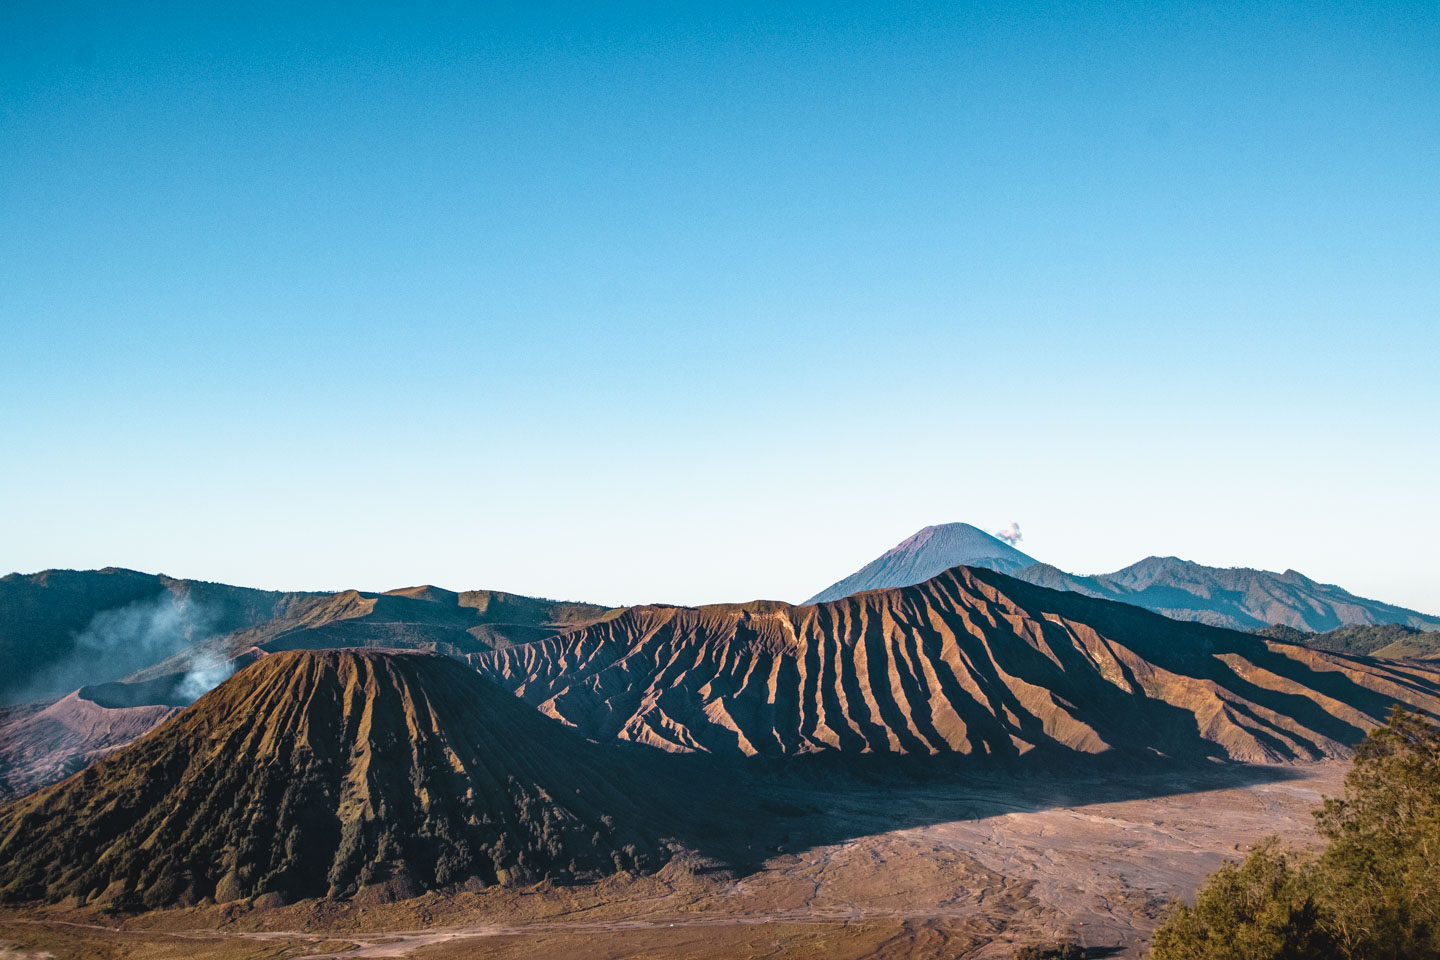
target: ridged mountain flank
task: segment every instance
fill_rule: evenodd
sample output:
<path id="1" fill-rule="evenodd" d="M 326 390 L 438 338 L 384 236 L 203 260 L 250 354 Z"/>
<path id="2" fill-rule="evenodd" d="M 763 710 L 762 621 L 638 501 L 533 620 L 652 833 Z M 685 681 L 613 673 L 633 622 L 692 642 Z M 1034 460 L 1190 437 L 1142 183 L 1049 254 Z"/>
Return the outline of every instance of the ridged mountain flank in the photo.
<path id="1" fill-rule="evenodd" d="M 1006 573 L 1035 564 L 1036 560 L 1003 541 L 967 523 L 948 523 L 923 528 L 856 572 L 820 592 L 805 602 L 811 604 L 834 600 L 863 591 L 907 586 L 923 582 L 947 570 L 960 565 L 982 567 Z"/>
<path id="2" fill-rule="evenodd" d="M 262 904 L 317 897 L 389 900 L 452 884 L 474 886 L 592 875 L 656 865 L 663 854 L 652 839 L 655 812 L 638 808 L 636 796 L 652 803 L 657 789 L 606 748 L 587 743 L 452 659 L 435 654 L 366 650 L 309 650 L 275 653 L 243 669 L 152 733 L 71 778 L 0 809 L 0 898 L 9 901 L 76 899 L 83 903 L 129 908 L 255 898 Z"/>
<path id="3" fill-rule="evenodd" d="M 639 741 L 669 750 L 775 756 L 815 753 L 959 754 L 992 759 L 1014 758 L 1038 749 L 1069 755 L 1111 752 L 1249 761 L 1307 760 L 1343 755 L 1399 701 L 1440 717 L 1440 671 L 1431 665 L 1332 654 L 1277 640 L 1165 618 L 1136 607 L 1038 587 L 989 570 L 960 566 L 916 586 L 864 593 L 806 606 L 637 607 L 613 619 L 545 641 L 471 656 L 482 673 L 592 738 Z"/>

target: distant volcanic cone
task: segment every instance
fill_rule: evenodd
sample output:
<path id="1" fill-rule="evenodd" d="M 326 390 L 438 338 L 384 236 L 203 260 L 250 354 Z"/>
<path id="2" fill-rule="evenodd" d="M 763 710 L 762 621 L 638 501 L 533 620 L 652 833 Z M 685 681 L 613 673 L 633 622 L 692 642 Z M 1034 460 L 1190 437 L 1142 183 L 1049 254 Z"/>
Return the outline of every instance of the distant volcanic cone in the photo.
<path id="1" fill-rule="evenodd" d="M 76 776 L 0 809 L 0 900 L 13 901 L 64 899 L 127 909 L 257 897 L 263 906 L 310 897 L 398 898 L 440 886 L 501 884 L 659 866 L 663 849 L 641 825 L 655 818 L 631 797 L 653 798 L 656 786 L 628 773 L 627 758 L 591 744 L 451 659 L 437 655 L 353 649 L 279 652 L 244 669 L 151 734 Z"/>

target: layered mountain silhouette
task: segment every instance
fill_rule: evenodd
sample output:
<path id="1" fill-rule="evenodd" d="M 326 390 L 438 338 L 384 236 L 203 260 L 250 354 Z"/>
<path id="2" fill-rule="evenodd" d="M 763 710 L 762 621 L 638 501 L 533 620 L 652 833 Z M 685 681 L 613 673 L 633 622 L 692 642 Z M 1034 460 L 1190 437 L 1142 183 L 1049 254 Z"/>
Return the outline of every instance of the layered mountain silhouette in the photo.
<path id="1" fill-rule="evenodd" d="M 108 568 L 96 571 L 54 570 L 0 578 L 0 658 L 8 667 L 0 679 L 0 704 L 56 697 L 85 686 L 129 678 L 150 679 L 227 661 L 255 647 L 263 651 L 342 646 L 373 646 L 465 653 L 539 639 L 604 616 L 607 608 L 589 604 L 557 602 L 486 590 L 458 593 L 427 585 L 376 594 L 351 590 L 335 593 L 273 592 Z"/>
<path id="2" fill-rule="evenodd" d="M 811 604 L 834 600 L 862 591 L 910 585 L 922 582 L 956 566 L 982 567 L 1007 573 L 1035 564 L 1036 560 L 1007 543 L 967 523 L 950 523 L 925 527 L 859 570 L 818 593 L 805 602 Z"/>
<path id="3" fill-rule="evenodd" d="M 1136 605 L 1175 618 L 1251 632 L 1276 623 L 1309 632 L 1322 632 L 1353 625 L 1401 624 L 1423 630 L 1440 630 L 1440 617 L 1357 596 L 1337 586 L 1317 582 L 1292 569 L 1281 573 L 1245 568 L 1216 568 L 1171 557 L 1151 557 L 1112 573 L 1087 576 L 1071 574 L 1051 565 L 1039 562 L 969 524 L 947 524 L 922 529 L 865 567 L 806 601 L 814 604 L 867 590 L 908 586 L 920 583 L 946 569 L 961 565 L 985 567 L 1043 586 Z"/>
<path id="4" fill-rule="evenodd" d="M 1343 755 L 1399 701 L 1440 717 L 1440 669 L 1422 664 L 1330 654 L 1292 643 L 1166 618 L 1134 606 L 1036 586 L 986 569 L 959 566 L 916 586 L 862 593 L 818 605 L 754 604 L 689 608 L 633 607 L 616 617 L 548 640 L 469 657 L 483 674 L 595 740 L 631 740 L 675 751 L 774 756 L 814 753 L 953 754 L 1004 760 L 1042 749 L 1061 755 L 1110 753 L 1256 761 L 1308 760 Z"/>
<path id="5" fill-rule="evenodd" d="M 665 818 L 656 805 L 666 786 L 632 770 L 624 753 L 587 743 L 451 658 L 433 654 L 367 650 L 287 651 L 259 659 L 146 737 L 67 780 L 0 809 L 0 898 L 11 901 L 75 899 L 93 905 L 127 908 L 255 898 L 262 905 L 323 896 L 386 900 L 441 886 L 505 884 L 549 877 L 580 877 L 657 865 L 666 854 L 655 838 Z"/>

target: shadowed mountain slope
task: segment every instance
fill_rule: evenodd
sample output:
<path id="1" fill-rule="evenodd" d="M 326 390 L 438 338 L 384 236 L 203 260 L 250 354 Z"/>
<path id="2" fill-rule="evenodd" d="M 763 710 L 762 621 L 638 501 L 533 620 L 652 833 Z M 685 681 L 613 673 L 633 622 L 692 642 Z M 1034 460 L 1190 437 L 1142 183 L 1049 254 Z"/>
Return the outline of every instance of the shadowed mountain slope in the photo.
<path id="1" fill-rule="evenodd" d="M 1310 632 L 1327 632 L 1344 626 L 1400 624 L 1423 630 L 1440 630 L 1440 618 L 1354 595 L 1337 586 L 1316 582 L 1292 569 L 1281 573 L 1244 568 L 1215 568 L 1170 557 L 1151 557 L 1113 573 L 1091 576 L 1072 575 L 1044 563 L 1013 571 L 1010 575 L 1043 586 L 1133 604 L 1171 617 L 1240 630 L 1256 630 L 1275 623 Z"/>
<path id="2" fill-rule="evenodd" d="M 34 709 L 12 708 L 9 716 L 0 715 L 0 801 L 53 784 L 147 733 L 206 692 L 196 686 L 195 675 L 177 672 L 142 681 L 117 681 L 84 686 L 53 703 L 27 705 Z M 265 655 L 254 649 L 219 667 L 216 681 Z M 207 679 L 204 686 L 215 685 Z"/>
<path id="3" fill-rule="evenodd" d="M 946 570 L 962 565 L 987 568 L 1007 573 L 1037 563 L 1034 559 L 1001 540 L 967 523 L 949 523 L 925 527 L 861 569 L 810 598 L 806 603 L 811 604 L 838 599 L 862 591 L 912 585 L 929 579 Z"/>
<path id="4" fill-rule="evenodd" d="M 431 650 L 456 654 L 540 639 L 603 617 L 608 608 L 589 604 L 557 602 L 494 591 L 452 592 L 428 585 L 375 594 L 351 590 L 335 593 L 273 592 L 108 568 L 97 571 L 54 570 L 0 578 L 0 659 L 8 668 L 0 678 L 0 704 L 55 698 L 83 686 L 128 678 L 149 679 L 199 668 L 210 669 L 254 647 L 265 651 L 346 646 L 371 646 Z"/>
<path id="5" fill-rule="evenodd" d="M 1037 587 L 992 571 L 961 567 L 913 587 L 863 593 L 815 606 L 636 607 L 610 620 L 539 643 L 471 656 L 476 667 L 549 715 L 573 724 L 590 738 L 634 740 L 669 750 L 776 756 L 821 752 L 916 754 L 955 753 L 1005 760 L 1038 749 L 1073 755 L 1113 751 L 1264 762 L 1342 756 L 1399 701 L 1440 716 L 1440 669 L 1324 653 L 1298 645 L 1166 618 L 1135 607 Z"/>
<path id="6" fill-rule="evenodd" d="M 232 657 L 252 648 L 265 652 L 342 647 L 368 647 L 421 650 L 456 655 L 542 639 L 571 628 L 593 622 L 606 615 L 608 608 L 591 604 L 550 601 L 493 591 L 452 592 L 429 585 L 376 594 L 350 590 L 334 594 L 310 596 L 292 603 L 271 620 L 213 639 L 142 672 L 141 677 L 176 671 L 198 657 Z"/>
<path id="7" fill-rule="evenodd" d="M 0 704 L 62 695 L 83 685 L 118 680 L 206 638 L 249 627 L 283 614 L 288 605 L 311 595 L 266 591 L 143 573 L 116 567 L 92 571 L 50 570 L 28 575 L 12 574 L 0 578 L 0 661 L 7 667 L 0 675 Z"/>
<path id="8" fill-rule="evenodd" d="M 632 770 L 615 748 L 597 747 L 537 713 L 453 659 L 431 654 L 340 650 L 282 652 L 257 661 L 138 742 L 65 781 L 0 809 L 0 898 L 11 901 L 74 898 L 97 905 L 145 907 L 256 897 L 270 903 L 317 896 L 389 899 L 444 885 L 505 883 L 549 877 L 579 877 L 658 864 L 656 797 L 664 788 Z"/>

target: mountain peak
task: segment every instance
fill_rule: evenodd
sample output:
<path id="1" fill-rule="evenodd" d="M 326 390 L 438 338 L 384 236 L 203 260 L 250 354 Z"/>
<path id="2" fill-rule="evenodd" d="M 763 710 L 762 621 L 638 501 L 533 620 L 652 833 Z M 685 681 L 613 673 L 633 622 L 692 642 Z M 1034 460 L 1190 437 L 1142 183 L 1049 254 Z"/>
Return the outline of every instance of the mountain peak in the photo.
<path id="1" fill-rule="evenodd" d="M 395 596 L 453 605 L 458 605 L 460 595 L 456 592 L 435 586 L 430 583 L 409 587 L 392 589 L 384 592 L 384 596 Z"/>
<path id="2" fill-rule="evenodd" d="M 1036 560 L 1007 543 L 971 524 L 959 522 L 925 526 L 866 566 L 807 600 L 807 604 L 823 602 L 869 590 L 908 586 L 923 582 L 952 567 L 964 565 L 982 567 L 1007 573 L 1035 564 Z"/>

